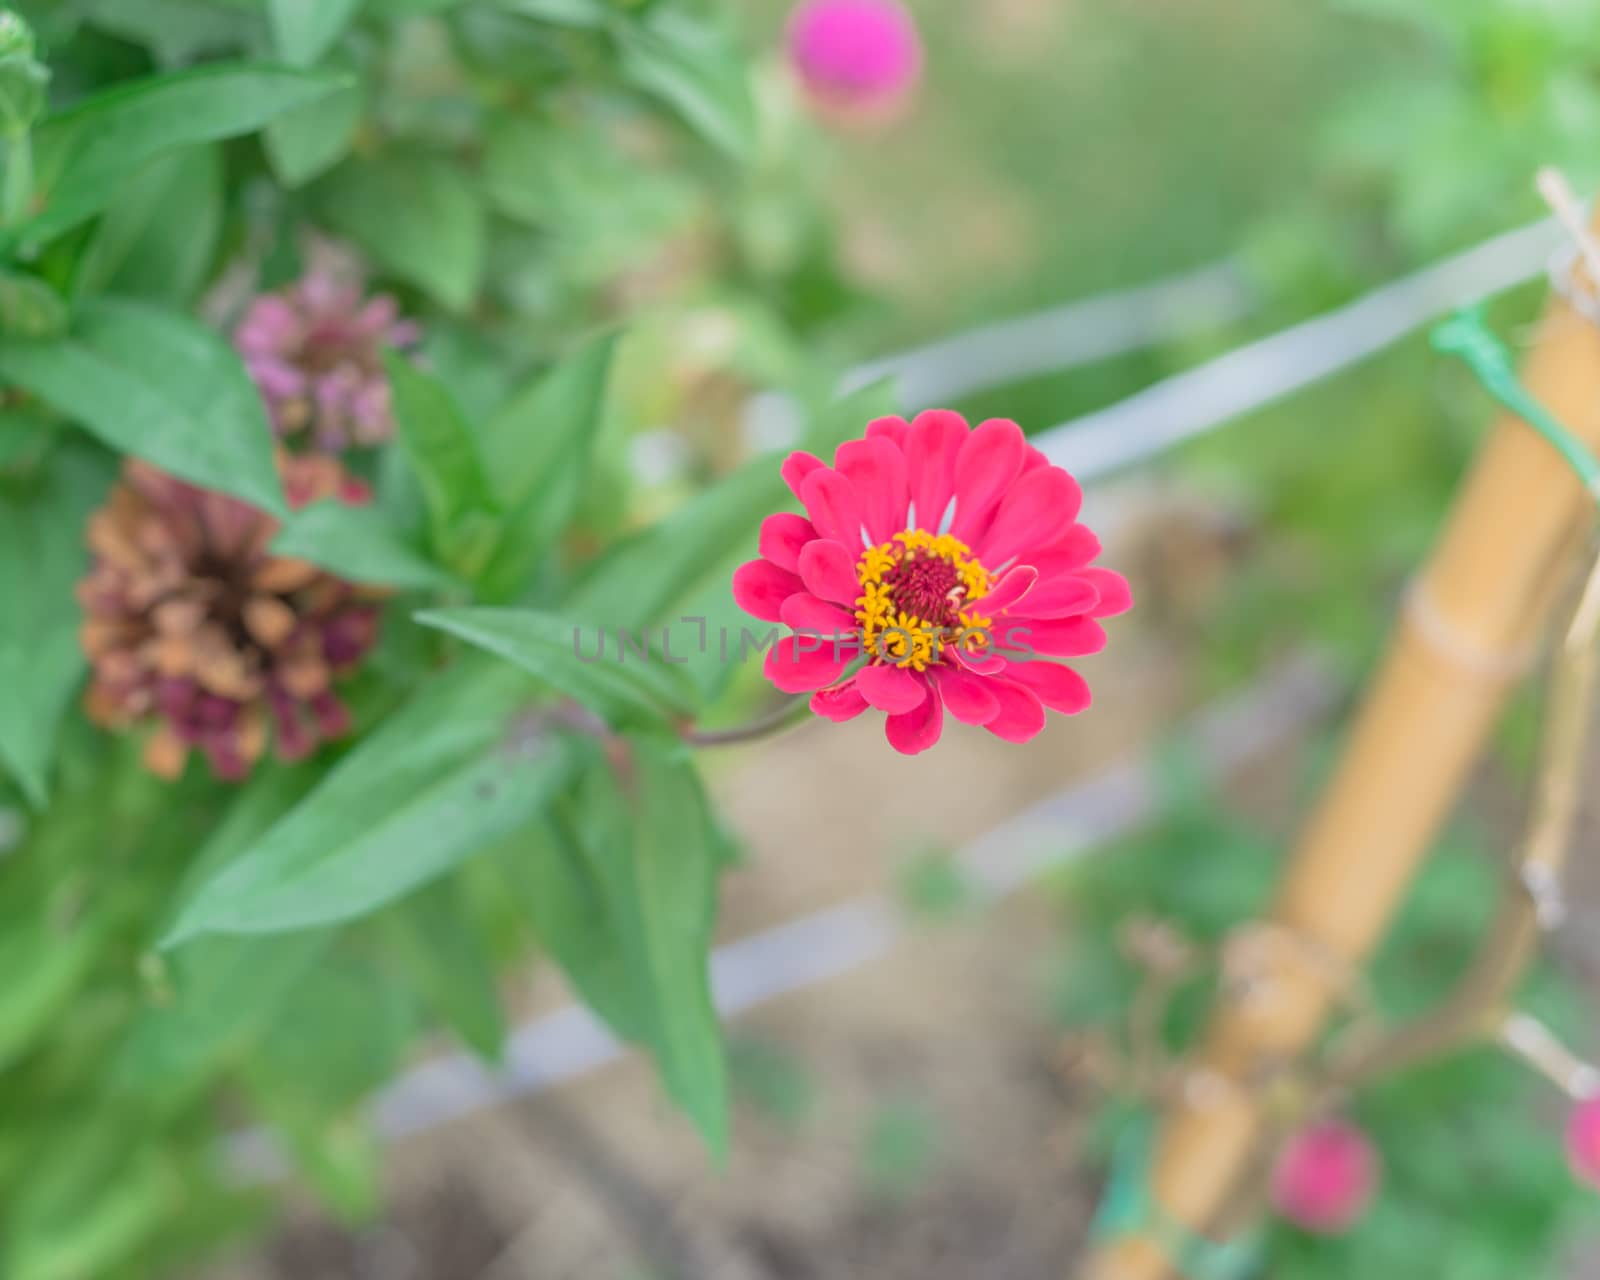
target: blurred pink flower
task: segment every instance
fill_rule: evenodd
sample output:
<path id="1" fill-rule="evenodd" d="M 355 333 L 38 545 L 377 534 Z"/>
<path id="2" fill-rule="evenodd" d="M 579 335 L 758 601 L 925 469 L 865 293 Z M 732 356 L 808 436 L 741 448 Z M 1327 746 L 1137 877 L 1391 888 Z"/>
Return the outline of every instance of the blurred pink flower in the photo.
<path id="1" fill-rule="evenodd" d="M 285 437 L 309 430 L 314 448 L 326 452 L 379 444 L 391 438 L 394 428 L 388 383 L 382 360 L 384 348 L 408 349 L 421 339 L 417 325 L 400 317 L 397 301 L 390 295 L 366 296 L 359 269 L 344 255 L 324 244 L 313 249 L 307 273 L 290 287 L 254 298 L 234 332 L 234 343 L 267 404 L 276 431 Z"/>
<path id="2" fill-rule="evenodd" d="M 923 58 L 921 39 L 909 11 L 897 0 L 805 0 L 791 15 L 788 30 L 788 54 L 795 71 L 813 102 L 822 112 L 848 120 L 874 120 L 892 116 L 908 100 L 920 77 Z"/>
<path id="3" fill-rule="evenodd" d="M 1081 495 L 1076 480 L 1028 444 L 1016 422 L 995 419 L 973 428 L 956 412 L 930 410 L 909 423 L 893 416 L 871 422 L 864 437 L 840 445 L 832 468 L 810 453 L 791 453 L 781 472 L 810 517 L 781 512 L 768 517 L 760 529 L 760 558 L 738 568 L 732 583 L 737 604 L 758 619 L 783 623 L 797 633 L 777 641 L 767 655 L 765 674 L 784 693 L 812 693 L 811 710 L 828 720 L 850 720 L 871 706 L 886 713 L 887 740 L 902 754 L 921 753 L 940 739 L 944 712 L 1011 742 L 1027 742 L 1044 728 L 1047 708 L 1070 716 L 1089 707 L 1090 689 L 1077 671 L 1052 660 L 1096 653 L 1107 639 L 1098 620 L 1131 608 L 1129 586 L 1119 574 L 1091 565 L 1101 549 L 1093 533 L 1076 521 Z"/>
<path id="4" fill-rule="evenodd" d="M 1364 1214 L 1377 1189 L 1381 1163 L 1374 1145 L 1360 1129 L 1342 1120 L 1323 1120 L 1306 1127 L 1290 1137 L 1280 1153 L 1271 1176 L 1270 1198 L 1277 1213 L 1305 1231 L 1333 1236 L 1347 1230 Z"/>
<path id="5" fill-rule="evenodd" d="M 1566 1147 L 1569 1163 L 1575 1177 L 1600 1189 L 1600 1095 L 1580 1101 L 1572 1110 L 1566 1127 Z"/>

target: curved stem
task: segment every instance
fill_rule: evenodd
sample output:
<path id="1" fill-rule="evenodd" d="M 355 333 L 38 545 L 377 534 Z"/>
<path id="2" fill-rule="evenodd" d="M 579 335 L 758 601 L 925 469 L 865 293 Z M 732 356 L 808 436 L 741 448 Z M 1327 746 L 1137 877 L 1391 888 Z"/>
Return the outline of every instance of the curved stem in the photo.
<path id="1" fill-rule="evenodd" d="M 1557 653 L 1546 698 L 1547 728 L 1530 824 L 1520 855 L 1509 870 L 1507 890 L 1495 920 L 1470 969 L 1440 1006 L 1412 1023 L 1356 1046 L 1330 1065 L 1326 1083 L 1341 1088 L 1417 1063 L 1472 1041 L 1501 1035 L 1506 1019 L 1506 1007 L 1543 931 L 1558 922 L 1564 910 L 1560 896 L 1561 875 L 1580 805 L 1600 656 L 1600 558 L 1590 571 Z"/>
<path id="2" fill-rule="evenodd" d="M 719 730 L 703 730 L 687 727 L 681 731 L 682 740 L 695 748 L 712 748 L 739 744 L 759 739 L 781 731 L 798 721 L 800 714 L 809 705 L 805 696 L 796 696 L 787 700 L 772 710 L 742 725 Z"/>

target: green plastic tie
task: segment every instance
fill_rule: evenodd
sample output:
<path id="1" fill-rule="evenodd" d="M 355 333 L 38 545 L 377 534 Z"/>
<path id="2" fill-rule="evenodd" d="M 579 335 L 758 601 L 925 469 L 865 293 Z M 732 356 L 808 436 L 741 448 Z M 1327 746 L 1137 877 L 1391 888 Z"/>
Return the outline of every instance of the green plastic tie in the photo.
<path id="1" fill-rule="evenodd" d="M 1436 351 L 1461 358 L 1475 374 L 1488 393 L 1538 432 L 1567 462 L 1591 496 L 1600 501 L 1600 463 L 1583 442 L 1553 417 L 1518 380 L 1512 355 L 1487 324 L 1481 305 L 1463 309 L 1434 329 L 1430 338 Z"/>
<path id="2" fill-rule="evenodd" d="M 1146 1117 L 1129 1125 L 1118 1144 L 1111 1177 L 1099 1205 L 1091 1229 L 1091 1237 L 1101 1242 L 1141 1235 L 1154 1240 L 1185 1276 L 1195 1280 L 1240 1280 L 1259 1271 L 1261 1260 L 1260 1239 L 1248 1234 L 1227 1242 L 1217 1242 L 1193 1231 L 1163 1212 L 1148 1190 L 1152 1128 Z"/>

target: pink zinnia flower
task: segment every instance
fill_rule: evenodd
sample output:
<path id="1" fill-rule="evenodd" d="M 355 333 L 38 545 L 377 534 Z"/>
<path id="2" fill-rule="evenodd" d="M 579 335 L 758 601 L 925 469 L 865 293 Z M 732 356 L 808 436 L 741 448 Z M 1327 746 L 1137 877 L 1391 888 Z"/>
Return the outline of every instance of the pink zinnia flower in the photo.
<path id="1" fill-rule="evenodd" d="M 774 513 L 761 525 L 760 558 L 740 567 L 733 580 L 735 599 L 747 613 L 794 629 L 768 652 L 765 672 L 785 693 L 810 693 L 813 712 L 832 721 L 850 720 L 871 706 L 887 713 L 888 742 L 905 755 L 924 751 L 940 738 L 945 712 L 1009 741 L 1026 742 L 1044 729 L 1046 708 L 1073 715 L 1090 704 L 1088 684 L 1071 668 L 1050 660 L 1098 653 L 1107 637 L 1097 620 L 1131 608 L 1129 587 L 1119 574 L 1090 565 L 1101 549 L 1095 535 L 1076 521 L 1081 495 L 1076 481 L 1030 446 L 1015 422 L 991 419 L 973 429 L 955 412 L 930 410 L 909 423 L 895 416 L 871 422 L 864 438 L 840 445 L 831 468 L 809 453 L 791 453 L 781 472 L 809 515 Z"/>
<path id="2" fill-rule="evenodd" d="M 1570 1167 L 1575 1177 L 1600 1189 L 1600 1095 L 1581 1100 L 1571 1112 L 1566 1129 L 1566 1149 Z"/>
<path id="3" fill-rule="evenodd" d="M 896 0 L 807 0 L 792 13 L 788 29 L 788 51 L 791 64 L 811 99 L 823 112 L 851 119 L 890 117 L 907 100 L 920 77 L 923 53 L 918 31 L 908 10 Z"/>
<path id="4" fill-rule="evenodd" d="M 309 429 L 316 449 L 333 453 L 352 445 L 371 446 L 391 439 L 394 429 L 389 387 L 381 356 L 385 348 L 408 349 L 420 341 L 417 325 L 400 317 L 397 301 L 390 295 L 366 296 L 360 273 L 350 259 L 328 245 L 315 247 L 306 275 L 285 289 L 258 297 L 249 306 L 234 333 L 234 343 L 265 400 L 277 433 L 287 436 Z"/>
<path id="5" fill-rule="evenodd" d="M 1359 1219 L 1370 1204 L 1378 1185 L 1380 1162 L 1375 1147 L 1361 1130 L 1341 1120 L 1324 1120 L 1308 1126 L 1292 1136 L 1281 1151 L 1272 1173 L 1270 1190 L 1272 1205 L 1282 1217 L 1309 1232 L 1328 1235 L 1343 1233 Z"/>

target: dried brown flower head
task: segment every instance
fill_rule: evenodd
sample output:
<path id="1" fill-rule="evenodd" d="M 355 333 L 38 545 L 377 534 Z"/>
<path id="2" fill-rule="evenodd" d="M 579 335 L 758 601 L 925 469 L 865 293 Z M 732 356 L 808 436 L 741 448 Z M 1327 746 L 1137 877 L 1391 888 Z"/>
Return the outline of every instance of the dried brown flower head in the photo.
<path id="1" fill-rule="evenodd" d="M 77 594 L 86 614 L 80 638 L 94 670 L 85 705 L 95 722 L 120 730 L 154 723 L 144 757 L 152 771 L 172 778 L 181 772 L 191 749 L 201 751 L 219 778 L 242 780 L 272 741 L 279 758 L 293 760 L 349 730 L 349 713 L 333 689 L 334 677 L 353 668 L 375 641 L 379 615 L 375 595 L 304 561 L 275 556 L 267 548 L 279 529 L 278 521 L 232 497 L 194 487 L 141 462 L 131 461 L 86 531 L 94 561 Z M 352 504 L 367 501 L 367 490 L 330 457 L 307 456 L 281 459 L 286 495 L 294 508 L 329 498 Z"/>

